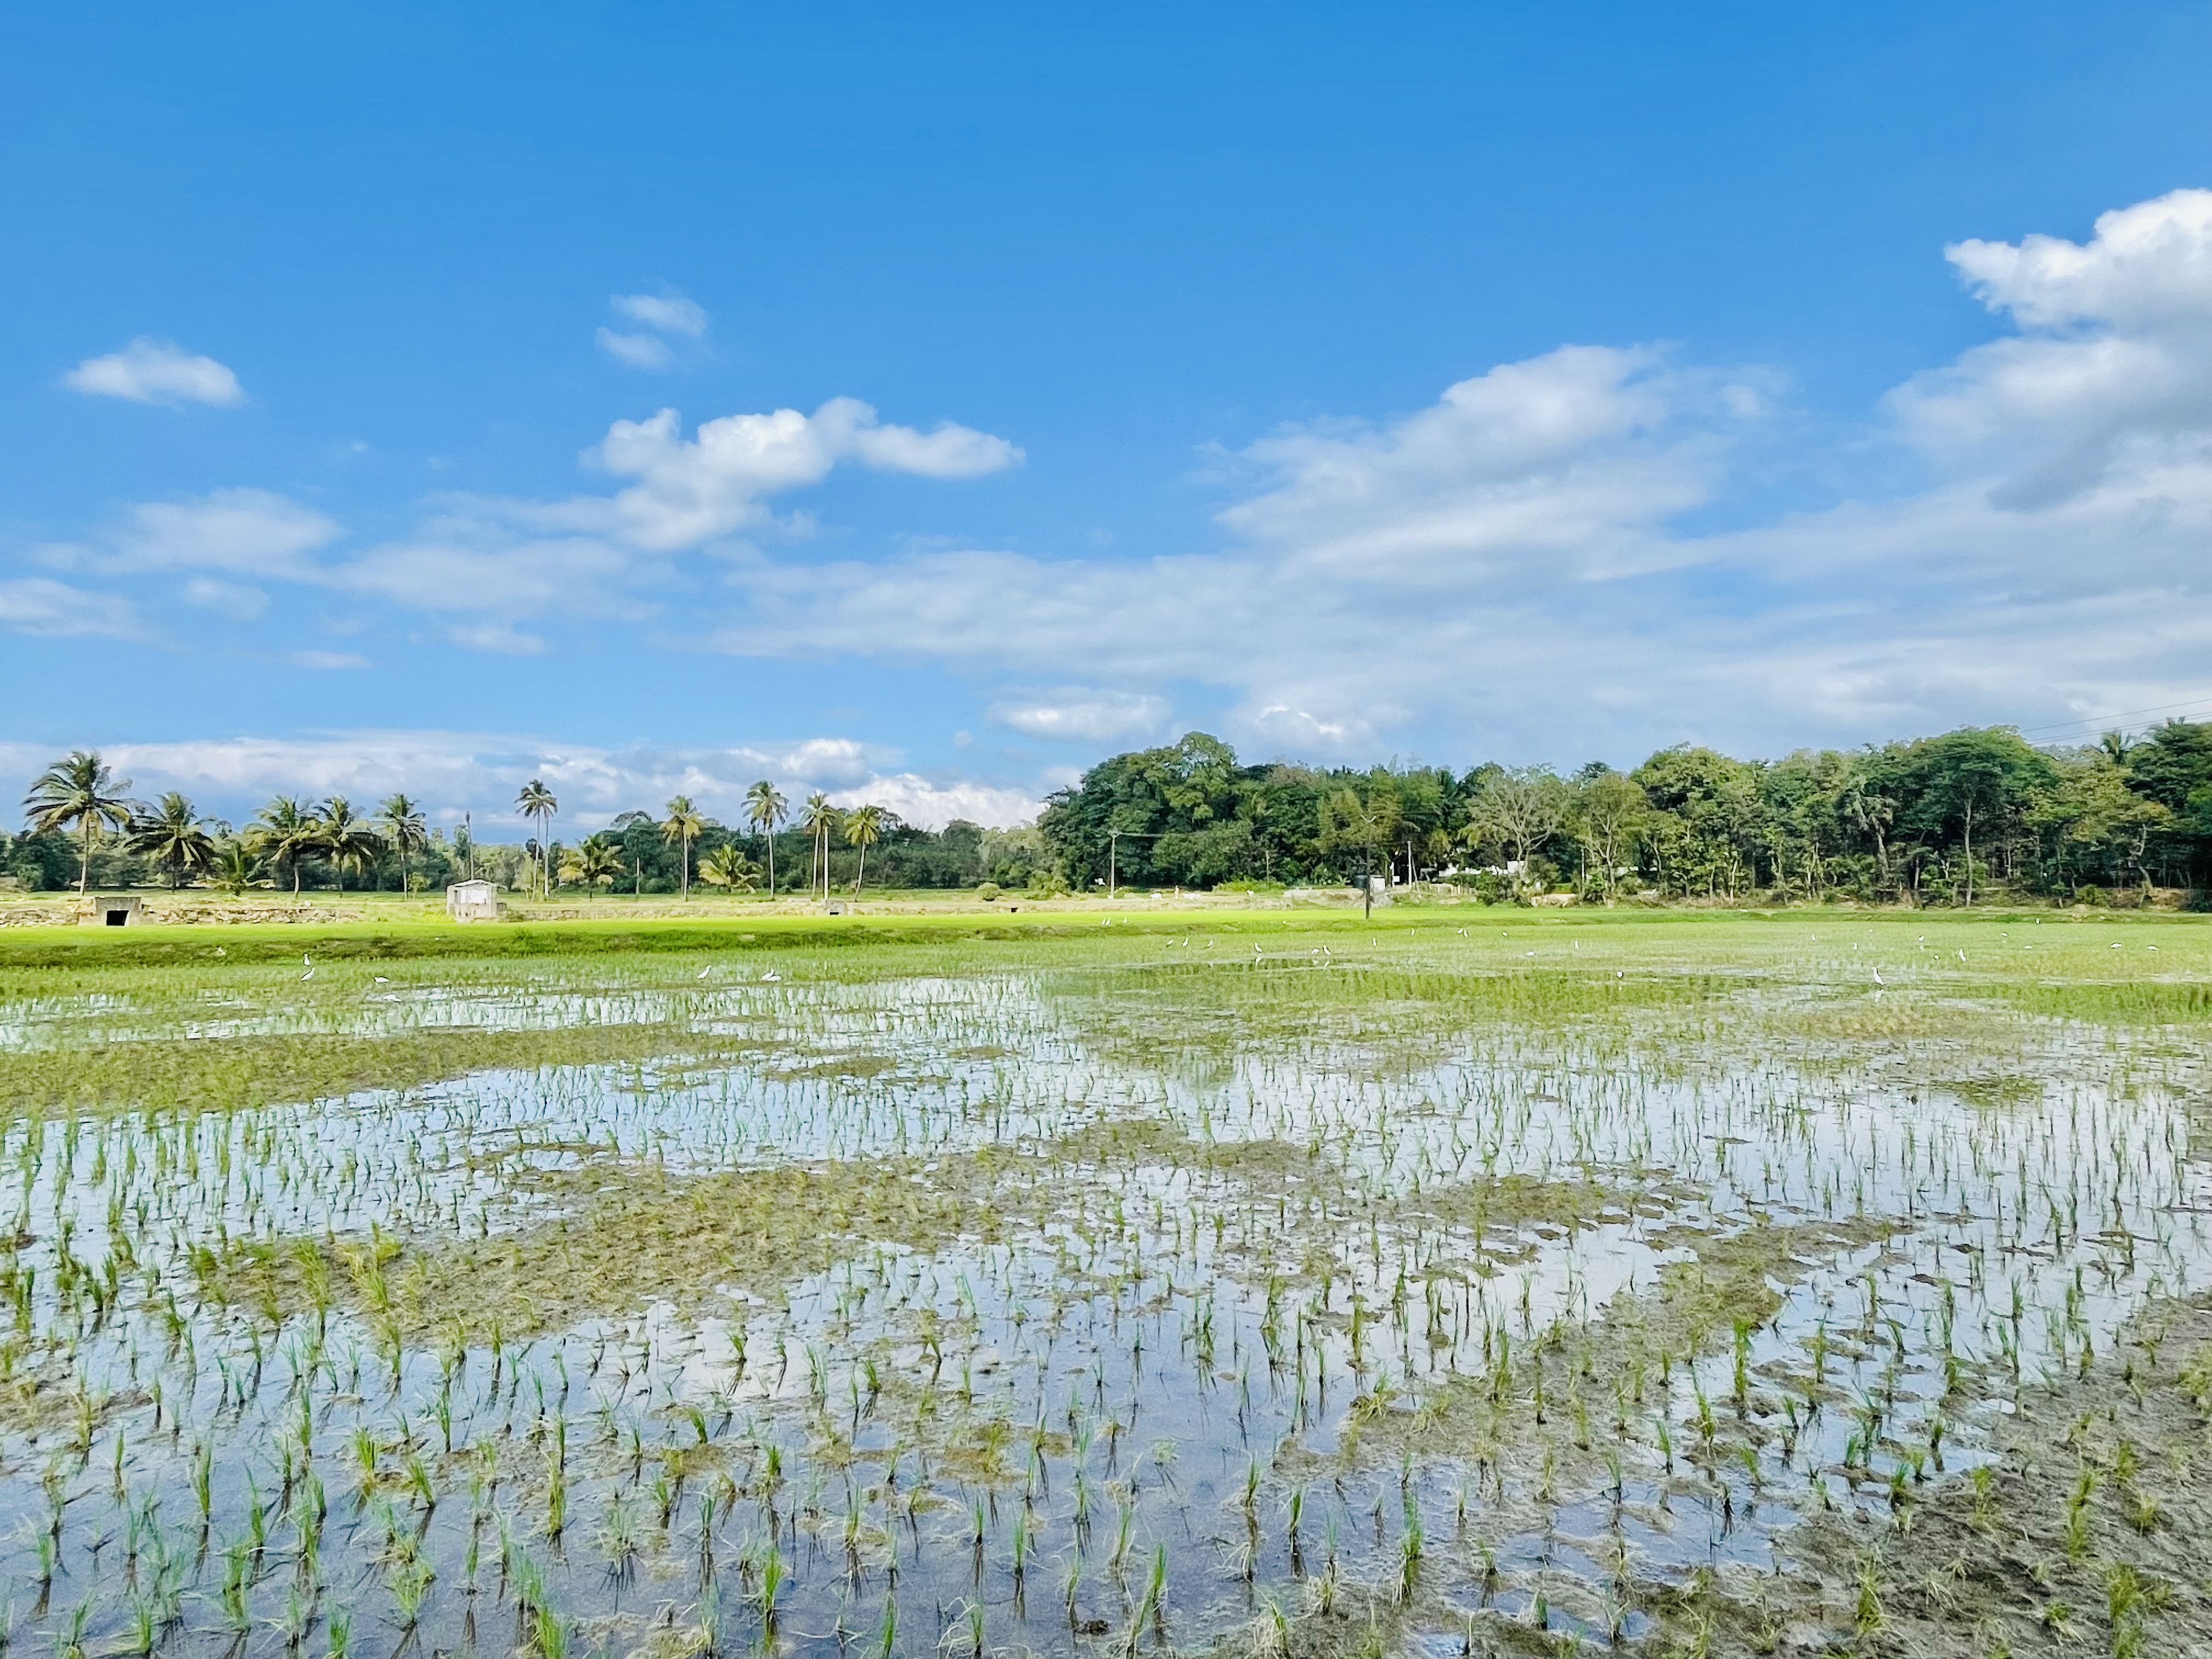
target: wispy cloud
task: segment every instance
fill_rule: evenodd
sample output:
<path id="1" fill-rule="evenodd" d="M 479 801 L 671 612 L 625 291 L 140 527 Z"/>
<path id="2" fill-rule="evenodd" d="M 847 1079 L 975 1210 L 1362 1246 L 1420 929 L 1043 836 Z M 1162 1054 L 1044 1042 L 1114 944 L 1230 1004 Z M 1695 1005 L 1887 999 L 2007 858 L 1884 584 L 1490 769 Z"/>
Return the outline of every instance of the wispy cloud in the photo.
<path id="1" fill-rule="evenodd" d="M 116 523 L 82 544 L 52 544 L 40 550 L 48 562 L 62 568 L 113 574 L 154 571 L 213 570 L 269 577 L 313 580 L 318 573 L 308 556 L 332 544 L 341 534 L 341 526 L 324 514 L 280 494 L 239 487 L 171 501 L 146 502 L 133 507 Z"/>
<path id="2" fill-rule="evenodd" d="M 51 579 L 33 577 L 0 580 L 0 629 L 34 636 L 101 636 L 118 639 L 138 638 L 144 631 L 131 604 L 120 596 L 85 591 Z"/>
<path id="3" fill-rule="evenodd" d="M 1155 695 L 1063 686 L 1048 691 L 1003 694 L 986 709 L 986 719 L 994 725 L 1038 739 L 1099 744 L 1138 738 L 1160 733 L 1170 712 L 1167 701 Z"/>
<path id="4" fill-rule="evenodd" d="M 703 338 L 708 325 L 708 313 L 696 302 L 677 293 L 662 295 L 637 294 L 610 295 L 610 305 L 619 317 L 647 331 L 599 327 L 596 337 L 600 348 L 621 363 L 640 369 L 663 369 L 675 361 L 676 353 L 666 337 L 694 341 Z"/>
<path id="5" fill-rule="evenodd" d="M 640 294 L 611 295 L 609 302 L 616 312 L 633 322 L 659 331 L 694 338 L 705 335 L 708 322 L 708 313 L 695 301 L 678 294 L 653 295 Z"/>
<path id="6" fill-rule="evenodd" d="M 617 361 L 635 368 L 656 369 L 667 366 L 672 359 L 672 352 L 665 342 L 652 335 L 620 331 L 603 326 L 597 330 L 596 337 L 600 348 Z"/>
<path id="7" fill-rule="evenodd" d="M 64 386 L 83 393 L 147 404 L 174 405 L 192 403 L 217 407 L 233 407 L 246 401 L 234 371 L 212 357 L 190 353 L 169 340 L 143 335 L 118 351 L 84 360 L 63 376 Z"/>

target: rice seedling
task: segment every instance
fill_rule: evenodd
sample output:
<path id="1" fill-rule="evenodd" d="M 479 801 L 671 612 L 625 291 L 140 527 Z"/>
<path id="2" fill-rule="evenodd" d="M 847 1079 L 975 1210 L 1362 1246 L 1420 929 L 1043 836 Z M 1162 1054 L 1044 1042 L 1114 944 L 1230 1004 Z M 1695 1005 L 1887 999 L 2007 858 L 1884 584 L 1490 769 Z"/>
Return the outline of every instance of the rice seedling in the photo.
<path id="1" fill-rule="evenodd" d="M 955 1644 L 981 1649 L 987 1605 L 1014 1620 L 1039 1556 L 1059 1560 L 1062 1620 L 1024 1627 L 1027 1646 L 1081 1647 L 1087 1561 L 1133 1643 L 1175 1626 L 1178 1638 L 1305 1651 L 1301 1621 L 1364 1604 L 1451 1626 L 1443 1599 L 1468 1574 L 1556 1628 L 1635 1641 L 1632 1608 L 1670 1606 L 1629 1562 L 1595 1573 L 1487 1547 L 1589 1504 L 1613 1534 L 1702 1510 L 1742 1550 L 1839 1510 L 1940 1530 L 1949 1480 L 1975 1537 L 2031 1523 L 1997 1499 L 1988 1455 L 1996 1404 L 2020 1389 L 2080 1389 L 2121 1363 L 2138 1417 L 2212 1376 L 2203 1356 L 2129 1335 L 2162 1290 L 2212 1278 L 2191 1190 L 2192 1059 L 2141 999 L 2084 994 L 2062 1024 L 1978 969 L 1877 1002 L 1811 921 L 1577 921 L 1565 965 L 1528 963 L 1565 932 L 1486 942 L 1407 921 L 1364 941 L 1265 915 L 1255 961 L 1190 958 L 1118 926 L 1095 939 L 791 949 L 776 982 L 697 975 L 683 956 L 392 959 L 371 999 L 334 956 L 307 989 L 253 964 L 10 970 L 0 951 L 0 1073 L 38 1109 L 0 1133 L 0 1458 L 58 1473 L 0 1553 L 7 1589 L 28 1603 L 72 1583 L 111 1536 L 140 1578 L 85 1627 L 96 1651 L 162 1649 L 185 1595 L 301 1647 L 318 1616 L 339 1657 L 365 1583 L 427 1649 L 471 1647 L 477 1610 L 514 1618 L 516 1646 L 646 1643 L 651 1613 L 623 1593 L 646 1573 L 696 1583 L 702 1618 L 730 1560 L 763 1632 L 837 1630 L 869 1577 L 969 1610 Z M 2114 1582 L 2146 1644 L 2168 1615 L 2106 1575 L 2110 1552 L 2199 1525 L 2147 1427 L 2043 1506 L 2067 1601 L 2112 1611 Z M 2057 986 L 2110 980 L 2110 960 L 2039 949 L 2032 972 Z M 2159 974 L 2203 974 L 2212 951 L 2165 933 Z M 1694 1639 L 1705 1610 L 1650 1630 L 1656 1649 Z M 1851 1565 L 1829 1587 L 1848 1611 L 1864 1586 Z M 1883 1618 L 1907 1620 L 1911 1595 L 1877 1588 Z"/>

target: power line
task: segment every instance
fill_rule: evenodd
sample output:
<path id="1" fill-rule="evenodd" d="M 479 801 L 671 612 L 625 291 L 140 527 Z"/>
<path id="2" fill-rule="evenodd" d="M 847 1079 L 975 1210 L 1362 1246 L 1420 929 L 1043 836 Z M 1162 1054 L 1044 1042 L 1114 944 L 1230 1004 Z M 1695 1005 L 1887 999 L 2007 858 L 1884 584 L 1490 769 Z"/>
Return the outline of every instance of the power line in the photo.
<path id="1" fill-rule="evenodd" d="M 2082 728 L 2109 726 L 2151 715 L 2187 709 L 2212 711 L 2212 697 L 2200 697 L 2174 703 L 2099 716 L 2087 716 L 2067 721 L 2019 729 L 2022 737 Z"/>

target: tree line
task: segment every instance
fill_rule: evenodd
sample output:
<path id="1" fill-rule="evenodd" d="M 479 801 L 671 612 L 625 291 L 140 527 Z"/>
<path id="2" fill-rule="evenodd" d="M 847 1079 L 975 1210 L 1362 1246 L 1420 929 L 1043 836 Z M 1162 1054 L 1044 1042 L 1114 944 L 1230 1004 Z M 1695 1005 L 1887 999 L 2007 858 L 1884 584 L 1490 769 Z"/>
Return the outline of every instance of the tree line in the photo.
<path id="1" fill-rule="evenodd" d="M 547 897 L 559 891 L 689 895 L 696 883 L 733 893 L 857 892 L 872 878 L 878 886 L 944 887 L 1028 884 L 1042 857 L 1035 830 L 996 831 L 958 820 L 935 833 L 906 823 L 888 808 L 867 804 L 840 809 L 817 791 L 793 813 L 789 800 L 764 779 L 746 792 L 743 823 L 726 826 L 679 793 L 657 812 L 626 811 L 601 829 L 565 842 L 555 833 L 561 802 L 544 780 L 532 780 L 517 796 L 514 811 L 538 831 L 521 845 L 482 842 L 467 826 L 431 827 L 423 803 L 401 792 L 364 811 L 343 795 L 316 802 L 279 795 L 240 827 L 204 815 L 185 794 L 171 791 L 149 804 L 130 797 L 131 784 L 94 751 L 75 751 L 39 775 L 26 797 L 24 832 L 0 837 L 0 866 L 29 890 L 134 885 L 198 886 L 237 894 L 255 889 L 422 891 L 472 878 Z"/>
<path id="2" fill-rule="evenodd" d="M 1972 728 L 1853 750 L 1802 750 L 1777 761 L 1743 761 L 1688 744 L 1663 749 L 1626 773 L 1597 762 L 1565 775 L 1548 767 L 1379 765 L 1363 769 L 1241 763 L 1228 744 L 1194 732 L 1172 745 L 1115 755 L 1050 799 L 1038 826 L 1056 870 L 1073 885 L 1211 886 L 1431 879 L 1451 880 L 1505 900 L 1564 889 L 1587 896 L 1966 903 L 2009 896 L 2136 903 L 2160 888 L 2203 893 L 2212 880 L 2212 724 L 2172 720 L 2136 741 L 2115 732 L 2088 746 L 2034 747 L 2011 728 Z"/>
<path id="3" fill-rule="evenodd" d="M 0 838 L 0 866 L 27 889 L 136 884 L 247 889 L 427 890 L 473 875 L 518 891 L 688 895 L 693 888 L 818 896 L 876 887 L 1006 889 L 1041 895 L 1125 886 L 1198 889 L 1442 879 L 1507 901 L 1565 889 L 1590 897 L 1957 903 L 2013 897 L 2141 903 L 2160 890 L 2212 890 L 2212 723 L 2173 720 L 2133 741 L 2114 732 L 2092 745 L 2035 747 L 2009 727 L 1973 728 L 1853 750 L 1802 750 L 1777 761 L 1744 761 L 1690 744 L 1665 748 L 1626 773 L 1598 762 L 1565 775 L 1547 767 L 1380 765 L 1363 769 L 1241 763 L 1230 745 L 1204 733 L 1103 760 L 1049 799 L 1036 826 L 996 830 L 959 820 L 931 832 L 877 805 L 839 809 L 817 792 L 796 808 L 765 779 L 746 791 L 739 823 L 724 825 L 683 794 L 563 840 L 558 798 L 541 779 L 526 785 L 514 805 L 537 832 L 520 845 L 480 842 L 462 825 L 432 829 L 422 802 L 399 793 L 362 811 L 341 795 L 316 803 L 280 795 L 239 829 L 203 816 L 180 793 L 140 803 L 96 752 L 73 752 L 33 782 L 22 834 Z"/>

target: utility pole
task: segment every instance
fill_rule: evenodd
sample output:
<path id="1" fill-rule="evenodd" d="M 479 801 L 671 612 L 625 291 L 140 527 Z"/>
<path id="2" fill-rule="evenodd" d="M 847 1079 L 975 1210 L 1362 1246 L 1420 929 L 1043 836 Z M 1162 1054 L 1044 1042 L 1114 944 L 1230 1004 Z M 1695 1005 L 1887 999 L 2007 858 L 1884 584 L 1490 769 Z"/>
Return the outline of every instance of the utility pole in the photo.
<path id="1" fill-rule="evenodd" d="M 1116 896 L 1116 856 L 1118 836 L 1121 832 L 1116 829 L 1109 829 L 1109 902 Z"/>

